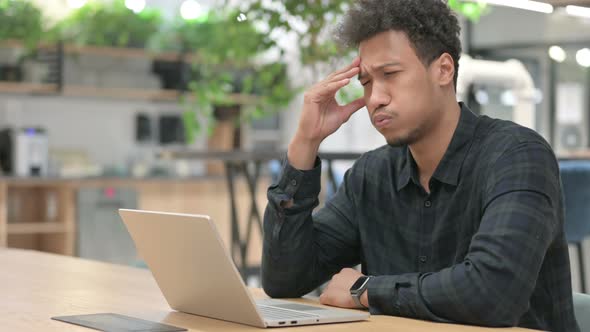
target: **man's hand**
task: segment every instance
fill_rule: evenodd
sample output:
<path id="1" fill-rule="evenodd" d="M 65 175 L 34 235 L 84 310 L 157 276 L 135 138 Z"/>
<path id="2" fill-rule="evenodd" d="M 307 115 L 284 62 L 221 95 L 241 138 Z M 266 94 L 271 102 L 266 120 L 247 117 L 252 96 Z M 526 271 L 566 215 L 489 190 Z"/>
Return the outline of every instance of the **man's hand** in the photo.
<path id="1" fill-rule="evenodd" d="M 363 276 L 363 274 L 356 270 L 349 268 L 344 268 L 338 274 L 334 275 L 324 291 L 320 297 L 320 303 L 327 305 L 345 308 L 351 308 L 355 309 L 358 308 L 350 293 L 350 289 L 359 277 Z M 361 302 L 365 307 L 369 307 L 367 292 L 366 290 L 361 297 Z"/>
<path id="2" fill-rule="evenodd" d="M 351 79 L 359 73 L 360 58 L 356 58 L 350 65 L 332 73 L 324 80 L 316 84 L 306 91 L 304 98 L 304 104 L 297 131 L 288 149 L 288 159 L 291 165 L 298 169 L 305 170 L 313 168 L 318 149 L 321 142 L 348 121 L 352 114 L 365 106 L 364 98 L 360 98 L 346 105 L 338 105 L 335 96 L 338 90 L 350 83 Z"/>
<path id="3" fill-rule="evenodd" d="M 316 84 L 305 92 L 303 110 L 300 120 L 297 135 L 303 139 L 310 141 L 320 142 L 333 133 L 343 124 L 347 121 L 354 112 L 365 106 L 363 98 L 360 98 L 347 105 L 342 106 L 337 103 L 335 96 L 338 90 L 350 83 L 350 80 L 359 73 L 360 58 L 356 58 L 353 62 L 346 67 L 336 71 L 331 74 L 324 80 Z"/>

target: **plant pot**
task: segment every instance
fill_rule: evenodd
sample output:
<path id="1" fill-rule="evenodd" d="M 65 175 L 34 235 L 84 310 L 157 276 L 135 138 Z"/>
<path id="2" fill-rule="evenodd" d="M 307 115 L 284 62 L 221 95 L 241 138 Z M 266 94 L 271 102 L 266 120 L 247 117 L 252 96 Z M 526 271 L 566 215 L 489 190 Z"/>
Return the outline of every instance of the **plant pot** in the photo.
<path id="1" fill-rule="evenodd" d="M 154 60 L 152 64 L 152 73 L 156 74 L 160 80 L 160 84 L 163 89 L 170 89 L 186 91 L 187 90 L 188 80 L 187 73 L 190 73 L 190 65 L 180 61 L 174 61 Z"/>
<path id="2" fill-rule="evenodd" d="M 30 60 L 25 60 L 23 64 L 23 77 L 25 81 L 35 83 L 47 83 L 50 71 L 49 66 L 46 64 L 41 62 Z"/>
<path id="3" fill-rule="evenodd" d="M 240 115 L 241 107 L 240 105 L 234 105 L 230 106 L 214 106 L 214 116 L 217 123 L 212 135 L 208 138 L 208 151 L 231 151 L 241 149 L 241 130 L 240 126 L 236 126 L 236 122 Z M 225 171 L 223 162 L 219 161 L 212 161 L 207 163 L 207 171 L 209 175 L 223 175 Z"/>
<path id="4" fill-rule="evenodd" d="M 19 82 L 23 81 L 23 71 L 21 66 L 20 65 L 12 64 L 0 64 L 0 81 Z"/>
<path id="5" fill-rule="evenodd" d="M 23 48 L 15 47 L 0 47 L 0 63 L 7 64 L 15 64 L 20 62 L 23 57 L 26 53 L 24 49 Z"/>

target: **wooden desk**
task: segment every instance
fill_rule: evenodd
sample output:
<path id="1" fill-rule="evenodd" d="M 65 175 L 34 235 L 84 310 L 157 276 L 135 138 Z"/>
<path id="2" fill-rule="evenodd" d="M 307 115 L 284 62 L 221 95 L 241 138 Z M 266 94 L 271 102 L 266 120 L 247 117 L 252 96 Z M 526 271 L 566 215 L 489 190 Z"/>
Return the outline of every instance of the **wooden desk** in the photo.
<path id="1" fill-rule="evenodd" d="M 187 328 L 191 331 L 260 331 L 262 329 L 171 311 L 149 271 L 128 267 L 39 252 L 13 249 L 0 249 L 0 327 L 4 331 L 93 331 L 82 327 L 51 320 L 53 316 L 112 312 Z M 353 323 L 303 327 L 286 328 L 285 332 L 292 331 L 401 331 L 407 332 L 418 331 L 494 331 L 499 330 L 466 326 L 441 324 L 387 316 L 371 316 L 370 321 Z M 261 290 L 253 290 L 256 296 L 263 297 Z M 514 331 L 527 331 L 524 329 L 499 329 Z M 299 299 L 303 302 L 312 300 Z"/>

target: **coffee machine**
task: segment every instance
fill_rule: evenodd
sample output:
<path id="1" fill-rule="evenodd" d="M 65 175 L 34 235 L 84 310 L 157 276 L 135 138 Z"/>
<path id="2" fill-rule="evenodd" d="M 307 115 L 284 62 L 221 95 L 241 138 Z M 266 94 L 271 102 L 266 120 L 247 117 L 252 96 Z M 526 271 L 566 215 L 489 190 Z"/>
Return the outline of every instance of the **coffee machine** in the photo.
<path id="1" fill-rule="evenodd" d="M 29 176 L 47 176 L 49 160 L 49 146 L 47 133 L 43 128 L 29 127 L 23 128 L 7 128 L 0 130 L 0 165 L 2 172 L 6 175 L 26 177 Z"/>

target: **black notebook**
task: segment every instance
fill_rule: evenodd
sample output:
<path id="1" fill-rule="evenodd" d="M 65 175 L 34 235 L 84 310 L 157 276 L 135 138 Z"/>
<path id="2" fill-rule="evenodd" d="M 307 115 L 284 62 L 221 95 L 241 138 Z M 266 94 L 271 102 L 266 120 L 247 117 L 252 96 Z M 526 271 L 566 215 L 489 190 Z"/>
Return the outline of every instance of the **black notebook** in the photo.
<path id="1" fill-rule="evenodd" d="M 188 331 L 186 329 L 159 323 L 122 315 L 110 313 L 103 313 L 99 314 L 80 315 L 68 316 L 52 317 L 52 319 L 85 327 L 106 332 L 161 332 L 169 332 Z"/>

